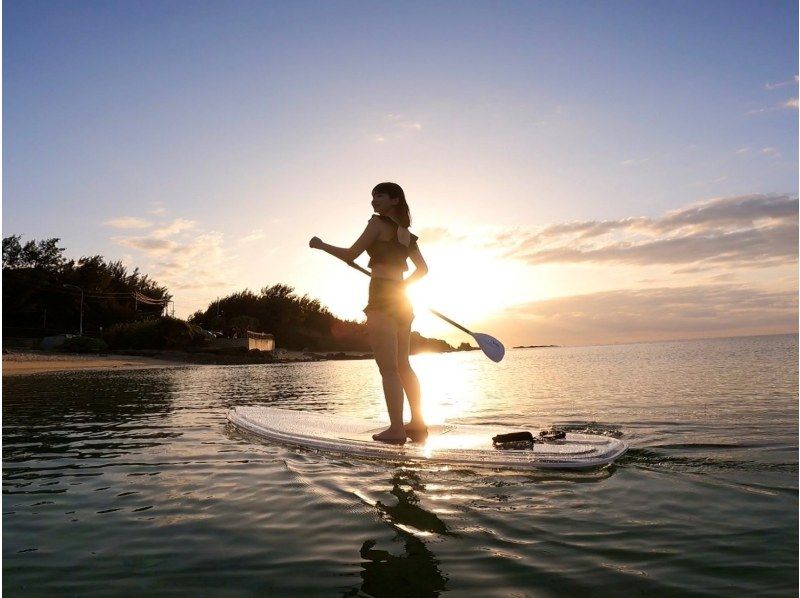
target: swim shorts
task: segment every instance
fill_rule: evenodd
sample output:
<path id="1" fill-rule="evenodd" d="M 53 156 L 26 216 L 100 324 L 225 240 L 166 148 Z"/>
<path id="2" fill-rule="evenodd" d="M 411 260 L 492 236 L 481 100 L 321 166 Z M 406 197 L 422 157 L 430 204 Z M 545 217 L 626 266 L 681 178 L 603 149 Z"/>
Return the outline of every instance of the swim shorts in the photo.
<path id="1" fill-rule="evenodd" d="M 409 324 L 414 316 L 411 304 L 406 294 L 404 281 L 381 278 L 372 278 L 370 282 L 368 304 L 363 311 L 368 314 L 370 310 L 380 311 L 388 315 L 400 325 Z"/>

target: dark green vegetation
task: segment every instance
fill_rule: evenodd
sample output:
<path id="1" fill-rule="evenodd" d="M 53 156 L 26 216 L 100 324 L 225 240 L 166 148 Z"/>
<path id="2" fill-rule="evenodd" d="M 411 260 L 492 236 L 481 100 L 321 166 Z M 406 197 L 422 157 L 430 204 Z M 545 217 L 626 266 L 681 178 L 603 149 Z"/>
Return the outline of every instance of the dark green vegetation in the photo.
<path id="1" fill-rule="evenodd" d="M 198 347 L 208 342 L 210 336 L 200 329 L 212 330 L 229 335 L 246 331 L 271 333 L 278 347 L 297 350 L 370 352 L 365 324 L 337 318 L 317 300 L 296 294 L 292 287 L 282 284 L 265 287 L 257 294 L 247 290 L 232 294 L 193 314 L 187 321 L 161 316 L 172 297 L 167 289 L 139 272 L 138 267 L 130 274 L 120 261 L 107 262 L 99 255 L 72 260 L 65 259 L 58 238 L 21 243 L 19 234 L 3 238 L 3 337 L 34 338 L 67 333 L 77 334 L 80 326 L 82 290 L 84 335 L 96 338 L 97 342 L 70 339 L 60 350 L 96 352 L 106 349 L 103 342 L 113 349 L 171 350 Z M 412 333 L 412 352 L 454 350 L 446 342 Z"/>
<path id="2" fill-rule="evenodd" d="M 352 351 L 369 352 L 370 348 L 365 325 L 354 321 L 341 320 L 334 315 L 316 299 L 297 295 L 291 286 L 276 284 L 262 289 L 258 294 L 248 290 L 235 293 L 210 304 L 206 310 L 196 312 L 189 317 L 188 321 L 209 330 L 220 330 L 227 334 L 244 329 L 273 334 L 279 347 L 291 349 L 304 349 L 330 351 Z M 412 352 L 433 351 L 452 351 L 452 347 L 444 341 L 426 338 L 412 332 Z"/>
<path id="3" fill-rule="evenodd" d="M 70 260 L 63 258 L 64 248 L 58 246 L 59 238 L 21 243 L 19 234 L 3 238 L 3 290 L 3 337 L 32 337 L 66 333 L 77 334 L 80 326 L 81 290 L 83 291 L 83 334 L 98 336 L 112 325 L 148 317 L 157 317 L 171 298 L 166 289 L 136 269 L 130 274 L 120 261 L 107 262 L 99 255 Z"/>
<path id="4" fill-rule="evenodd" d="M 67 339 L 58 347 L 59 351 L 70 353 L 98 353 L 107 351 L 109 347 L 107 343 L 103 339 L 84 336 L 74 336 Z"/>
<path id="5" fill-rule="evenodd" d="M 112 349 L 159 350 L 168 350 L 182 349 L 204 345 L 206 338 L 198 326 L 190 324 L 182 320 L 165 316 L 159 318 L 117 323 L 104 332 L 104 339 Z"/>

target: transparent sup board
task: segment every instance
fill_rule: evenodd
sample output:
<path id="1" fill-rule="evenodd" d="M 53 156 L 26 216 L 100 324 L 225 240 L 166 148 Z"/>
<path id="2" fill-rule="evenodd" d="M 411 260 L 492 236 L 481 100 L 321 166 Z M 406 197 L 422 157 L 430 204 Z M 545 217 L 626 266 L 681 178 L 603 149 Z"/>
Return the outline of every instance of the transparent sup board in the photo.
<path id="1" fill-rule="evenodd" d="M 563 440 L 535 442 L 531 449 L 500 450 L 492 445 L 492 436 L 521 430 L 494 426 L 452 425 L 430 426 L 427 439 L 420 442 L 409 441 L 401 446 L 374 441 L 371 435 L 386 429 L 386 423 L 339 416 L 326 413 L 277 409 L 273 407 L 235 407 L 228 412 L 228 420 L 239 429 L 266 440 L 333 453 L 378 459 L 416 459 L 445 464 L 517 469 L 571 469 L 597 467 L 611 463 L 629 449 L 625 443 L 615 438 L 590 434 L 567 434 Z M 532 430 L 535 437 L 539 432 Z"/>
<path id="2" fill-rule="evenodd" d="M 627 450 L 627 445 L 618 439 L 597 435 L 567 433 L 563 440 L 535 442 L 532 448 L 507 450 L 496 449 L 492 443 L 492 436 L 522 429 L 495 426 L 453 425 L 430 426 L 427 438 L 420 442 L 409 441 L 402 446 L 379 442 L 372 439 L 372 435 L 386 429 L 388 423 L 334 415 L 327 413 L 286 410 L 269 407 L 244 406 L 231 409 L 227 419 L 236 427 L 257 437 L 284 444 L 309 448 L 332 453 L 379 459 L 414 459 L 446 464 L 466 465 L 497 468 L 536 469 L 592 468 L 610 464 Z M 539 430 L 531 430 L 535 437 Z"/>

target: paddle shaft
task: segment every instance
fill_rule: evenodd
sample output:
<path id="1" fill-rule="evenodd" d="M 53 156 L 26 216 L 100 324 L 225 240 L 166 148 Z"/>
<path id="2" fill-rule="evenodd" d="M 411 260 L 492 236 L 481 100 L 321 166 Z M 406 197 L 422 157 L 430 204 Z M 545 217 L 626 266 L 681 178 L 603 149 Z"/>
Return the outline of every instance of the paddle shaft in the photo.
<path id="1" fill-rule="evenodd" d="M 429 311 L 438 317 L 452 325 L 457 328 L 463 331 L 471 336 L 474 336 L 473 332 L 472 332 L 466 328 L 437 311 L 429 307 Z M 370 271 L 353 262 L 345 262 L 350 266 L 355 269 L 371 277 Z"/>

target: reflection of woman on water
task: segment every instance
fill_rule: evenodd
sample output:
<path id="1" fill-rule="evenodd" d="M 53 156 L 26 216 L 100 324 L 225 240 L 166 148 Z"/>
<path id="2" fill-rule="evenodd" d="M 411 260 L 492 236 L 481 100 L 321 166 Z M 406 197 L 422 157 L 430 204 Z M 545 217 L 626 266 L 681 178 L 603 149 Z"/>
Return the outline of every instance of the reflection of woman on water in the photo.
<path id="1" fill-rule="evenodd" d="M 320 249 L 349 263 L 366 251 L 370 257 L 371 278 L 368 304 L 364 310 L 367 316 L 367 327 L 371 346 L 382 377 L 384 392 L 390 420 L 390 428 L 372 436 L 375 440 L 400 444 L 405 443 L 407 435 L 413 438 L 425 432 L 426 428 L 421 410 L 420 388 L 418 380 L 409 362 L 410 331 L 413 312 L 405 291 L 405 286 L 427 274 L 427 266 L 417 244 L 417 237 L 409 232 L 410 212 L 402 187 L 394 183 L 381 183 L 372 190 L 372 207 L 377 214 L 370 219 L 363 233 L 350 248 L 340 248 L 325 243 L 315 236 L 309 243 L 311 248 Z M 403 425 L 404 390 L 411 410 L 411 419 L 407 426 Z M 402 276 L 406 270 L 409 257 L 417 268 L 405 281 Z"/>

